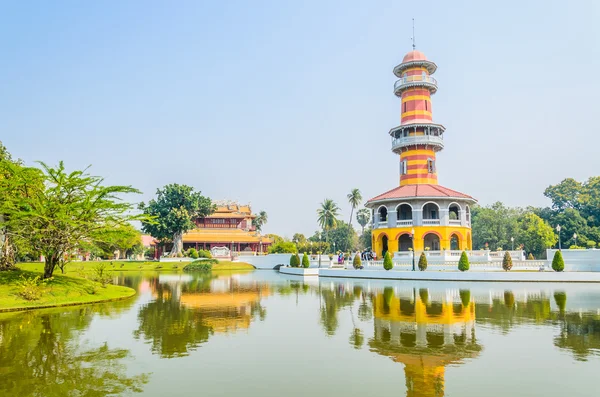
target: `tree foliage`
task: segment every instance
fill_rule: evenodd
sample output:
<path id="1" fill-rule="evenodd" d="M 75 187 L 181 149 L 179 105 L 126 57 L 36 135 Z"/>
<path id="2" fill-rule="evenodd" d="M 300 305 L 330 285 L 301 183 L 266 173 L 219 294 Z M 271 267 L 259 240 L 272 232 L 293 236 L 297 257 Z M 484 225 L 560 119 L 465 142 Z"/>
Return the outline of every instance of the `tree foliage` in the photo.
<path id="1" fill-rule="evenodd" d="M 557 272 L 561 272 L 563 271 L 565 266 L 564 261 L 562 254 L 560 250 L 557 250 L 554 255 L 552 262 L 552 269 L 556 271 Z"/>
<path id="2" fill-rule="evenodd" d="M 428 265 L 427 258 L 424 252 L 422 252 L 419 259 L 418 263 L 418 267 L 420 271 L 424 271 L 426 270 Z"/>
<path id="3" fill-rule="evenodd" d="M 253 221 L 253 224 L 258 232 L 262 231 L 262 227 L 266 224 L 268 220 L 268 216 L 266 212 L 267 211 L 260 211 L 256 217 Z"/>
<path id="4" fill-rule="evenodd" d="M 362 202 L 362 195 L 359 189 L 357 188 L 353 188 L 347 196 L 348 202 L 350 204 L 351 208 L 351 212 L 350 216 L 349 225 L 353 224 L 352 223 L 353 213 L 355 208 L 359 206 Z"/>
<path id="5" fill-rule="evenodd" d="M 335 243 L 335 249 L 344 252 L 348 252 L 356 250 L 358 243 L 358 237 L 355 230 L 348 224 L 340 220 L 336 224 L 336 226 L 328 232 L 329 236 L 329 243 L 332 247 Z"/>
<path id="6" fill-rule="evenodd" d="M 300 265 L 300 259 L 298 254 L 296 253 L 297 254 L 292 254 L 290 258 L 290 262 L 289 263 L 290 267 L 299 267 Z"/>
<path id="7" fill-rule="evenodd" d="M 305 268 L 309 268 L 310 266 L 310 261 L 308 256 L 306 252 L 303 254 L 302 261 L 302 266 Z"/>
<path id="8" fill-rule="evenodd" d="M 537 215 L 531 212 L 528 212 L 523 215 L 518 224 L 519 228 L 516 235 L 519 242 L 523 244 L 526 251 L 532 253 L 537 256 L 542 256 L 545 252 L 546 249 L 552 247 L 557 242 L 557 238 L 552 227 Z"/>
<path id="9" fill-rule="evenodd" d="M 280 242 L 272 244 L 269 248 L 268 253 L 272 254 L 287 253 L 295 253 L 298 251 L 296 246 L 293 242 L 287 241 L 280 241 Z"/>
<path id="10" fill-rule="evenodd" d="M 361 227 L 361 232 L 364 233 L 364 230 L 366 226 L 370 222 L 371 214 L 370 210 L 366 208 L 363 208 L 359 210 L 358 209 L 356 218 Z"/>
<path id="11" fill-rule="evenodd" d="M 173 247 L 171 251 L 170 256 L 174 257 L 182 254 L 183 246 L 183 234 L 197 226 L 194 222 L 196 219 L 205 217 L 211 214 L 216 208 L 209 198 L 201 195 L 201 192 L 195 192 L 193 187 L 185 185 L 174 184 L 170 184 L 161 189 L 157 189 L 157 198 L 149 201 L 148 205 L 141 203 L 139 207 L 148 218 L 148 220 L 142 222 L 142 228 L 144 232 L 148 233 L 160 241 L 168 241 L 173 243 Z"/>
<path id="12" fill-rule="evenodd" d="M 328 231 L 336 227 L 338 222 L 337 217 L 339 213 L 339 208 L 333 200 L 329 199 L 325 199 L 321 204 L 321 207 L 317 211 L 318 219 L 317 217 L 318 222 L 322 229 L 325 233 L 325 241 L 328 242 Z"/>
<path id="13" fill-rule="evenodd" d="M 68 261 L 72 253 L 80 247 L 82 243 L 92 241 L 99 234 L 119 228 L 131 220 L 146 220 L 146 216 L 130 215 L 134 205 L 122 200 L 122 195 L 141 192 L 129 186 L 102 186 L 103 178 L 89 175 L 86 170 L 67 172 L 62 161 L 54 168 L 40 162 L 41 170 L 24 167 L 11 167 L 11 178 L 3 179 L 0 185 L 0 196 L 10 198 L 1 202 L 0 213 L 5 214 L 4 226 L 17 236 L 28 241 L 32 247 L 45 257 L 44 278 L 51 277 L 56 266 L 62 261 Z M 20 194 L 8 194 L 9 191 L 18 191 Z"/>
<path id="14" fill-rule="evenodd" d="M 388 271 L 392 269 L 393 267 L 393 262 L 389 251 L 387 251 L 384 257 L 383 264 L 384 269 Z"/>
<path id="15" fill-rule="evenodd" d="M 469 270 L 470 266 L 468 258 L 466 251 L 463 251 L 460 257 L 458 265 L 458 269 L 463 272 Z"/>

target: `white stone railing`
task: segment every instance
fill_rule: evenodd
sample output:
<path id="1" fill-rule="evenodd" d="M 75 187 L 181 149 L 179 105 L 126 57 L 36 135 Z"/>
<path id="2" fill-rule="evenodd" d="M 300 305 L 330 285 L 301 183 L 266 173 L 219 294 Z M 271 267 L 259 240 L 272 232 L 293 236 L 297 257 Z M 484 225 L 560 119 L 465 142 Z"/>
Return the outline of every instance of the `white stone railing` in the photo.
<path id="1" fill-rule="evenodd" d="M 450 219 L 449 221 L 449 225 L 461 225 L 461 220 L 456 220 Z"/>
<path id="2" fill-rule="evenodd" d="M 394 87 L 394 91 L 398 91 L 406 86 L 411 86 L 418 85 L 422 83 L 426 83 L 434 86 L 437 91 L 437 80 L 429 75 L 414 75 L 412 76 L 407 76 L 400 79 L 395 82 Z"/>
<path id="3" fill-rule="evenodd" d="M 413 220 L 411 219 L 409 220 L 397 220 L 396 225 L 399 226 L 412 226 L 413 224 Z"/>
<path id="4" fill-rule="evenodd" d="M 412 135 L 412 136 L 393 138 L 392 136 L 392 149 L 403 147 L 408 145 L 427 144 L 434 144 L 439 146 L 444 147 L 443 140 L 442 136 L 428 135 L 418 135 L 416 136 Z"/>
<path id="5" fill-rule="evenodd" d="M 423 219 L 422 223 L 424 224 L 422 225 L 440 225 L 440 219 Z"/>

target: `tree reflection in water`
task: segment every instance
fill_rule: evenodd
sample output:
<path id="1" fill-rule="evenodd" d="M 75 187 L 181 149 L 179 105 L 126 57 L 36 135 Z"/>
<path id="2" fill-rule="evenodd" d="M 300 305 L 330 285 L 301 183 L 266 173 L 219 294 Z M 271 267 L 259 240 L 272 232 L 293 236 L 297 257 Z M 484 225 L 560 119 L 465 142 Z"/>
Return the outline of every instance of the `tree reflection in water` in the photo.
<path id="1" fill-rule="evenodd" d="M 88 327 L 94 314 L 105 306 L 97 305 L 68 310 L 49 310 L 8 315 L 0 319 L 0 396 L 38 396 L 42 397 L 65 396 L 95 396 L 118 395 L 129 392 L 142 392 L 142 387 L 148 380 L 148 375 L 127 376 L 124 361 L 130 355 L 127 349 L 112 349 L 106 344 L 99 347 L 89 347 L 79 341 L 81 332 Z"/>
<path id="2" fill-rule="evenodd" d="M 152 352 L 164 358 L 169 358 L 186 356 L 208 340 L 214 333 L 232 333 L 249 327 L 252 320 L 257 318 L 262 322 L 267 316 L 266 310 L 260 303 L 261 298 L 269 295 L 270 289 L 267 284 L 255 282 L 241 283 L 231 275 L 217 277 L 213 274 L 196 275 L 189 281 L 172 281 L 160 282 L 158 277 L 151 279 L 149 284 L 155 299 L 141 307 L 138 313 L 138 328 L 134 333 L 135 339 L 142 339 L 150 343 Z"/>

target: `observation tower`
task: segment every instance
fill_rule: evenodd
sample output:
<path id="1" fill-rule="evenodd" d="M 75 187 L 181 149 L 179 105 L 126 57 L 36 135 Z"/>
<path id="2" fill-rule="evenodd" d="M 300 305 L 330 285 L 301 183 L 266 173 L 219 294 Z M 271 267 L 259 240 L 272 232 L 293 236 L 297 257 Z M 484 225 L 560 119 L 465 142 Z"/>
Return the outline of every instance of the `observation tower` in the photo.
<path id="1" fill-rule="evenodd" d="M 369 200 L 365 205 L 372 210 L 373 227 L 372 246 L 377 255 L 382 257 L 386 252 L 410 251 L 414 247 L 415 255 L 418 251 L 471 250 L 471 223 L 469 206 L 477 201 L 471 196 L 449 189 L 438 184 L 436 156 L 444 147 L 445 126 L 433 122 L 431 97 L 438 90 L 438 83 L 432 76 L 438 67 L 421 52 L 414 49 L 414 43 L 413 48 L 393 70 L 394 75 L 399 78 L 394 85 L 394 93 L 400 100 L 400 125 L 389 130 L 393 152 L 400 156 L 399 179 L 399 186 Z"/>

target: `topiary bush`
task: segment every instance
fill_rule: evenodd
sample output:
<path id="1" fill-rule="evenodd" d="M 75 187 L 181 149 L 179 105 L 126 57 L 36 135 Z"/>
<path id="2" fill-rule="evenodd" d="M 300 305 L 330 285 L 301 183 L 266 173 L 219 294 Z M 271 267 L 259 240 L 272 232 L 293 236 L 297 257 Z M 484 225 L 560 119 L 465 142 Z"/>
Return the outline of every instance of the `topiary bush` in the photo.
<path id="1" fill-rule="evenodd" d="M 385 254 L 383 264 L 384 269 L 388 271 L 392 269 L 393 267 L 393 263 L 389 252 L 388 250 Z"/>
<path id="2" fill-rule="evenodd" d="M 212 270 L 212 266 L 218 263 L 218 259 L 198 259 L 187 265 L 183 268 L 183 271 L 210 271 Z"/>
<path id="3" fill-rule="evenodd" d="M 592 249 L 596 247 L 597 243 L 595 241 L 589 240 L 588 240 L 586 244 L 586 245 L 588 249 Z"/>
<path id="4" fill-rule="evenodd" d="M 511 270 L 513 265 L 512 261 L 512 257 L 510 255 L 508 251 L 506 251 L 504 255 L 502 263 L 502 267 L 505 271 L 509 271 Z"/>
<path id="5" fill-rule="evenodd" d="M 566 308 L 566 303 L 567 297 L 565 292 L 561 291 L 558 291 L 554 293 L 554 295 L 555 303 L 559 309 L 560 313 L 564 313 Z"/>
<path id="6" fill-rule="evenodd" d="M 354 269 L 358 269 L 362 267 L 362 262 L 360 256 L 360 254 L 356 254 L 354 257 L 353 261 L 353 265 Z"/>
<path id="7" fill-rule="evenodd" d="M 470 266 L 468 258 L 466 251 L 463 251 L 459 260 L 458 267 L 459 270 L 464 272 L 469 270 Z"/>
<path id="8" fill-rule="evenodd" d="M 187 256 L 193 259 L 198 259 L 199 255 L 198 256 L 198 251 L 194 248 L 190 248 L 187 252 Z"/>
<path id="9" fill-rule="evenodd" d="M 300 259 L 298 253 L 291 255 L 290 260 L 290 264 L 289 262 L 290 267 L 299 267 L 300 265 Z"/>
<path id="10" fill-rule="evenodd" d="M 302 266 L 305 268 L 309 268 L 310 266 L 310 262 L 307 254 L 306 251 L 303 255 L 302 260 Z"/>
<path id="11" fill-rule="evenodd" d="M 426 256 L 424 252 L 422 252 L 419 259 L 418 266 L 418 267 L 420 271 L 424 271 L 427 269 L 427 265 L 428 265 Z"/>
<path id="12" fill-rule="evenodd" d="M 564 266 L 565 266 L 561 251 L 559 250 L 555 252 L 552 262 L 552 269 L 556 271 L 557 272 L 561 272 L 564 270 Z"/>
<path id="13" fill-rule="evenodd" d="M 527 256 L 527 260 L 535 260 L 535 258 L 532 253 L 529 253 L 528 258 Z"/>
<path id="14" fill-rule="evenodd" d="M 212 255 L 210 251 L 208 250 L 204 250 L 202 249 L 197 251 L 198 255 L 198 258 L 203 258 L 212 259 Z"/>

